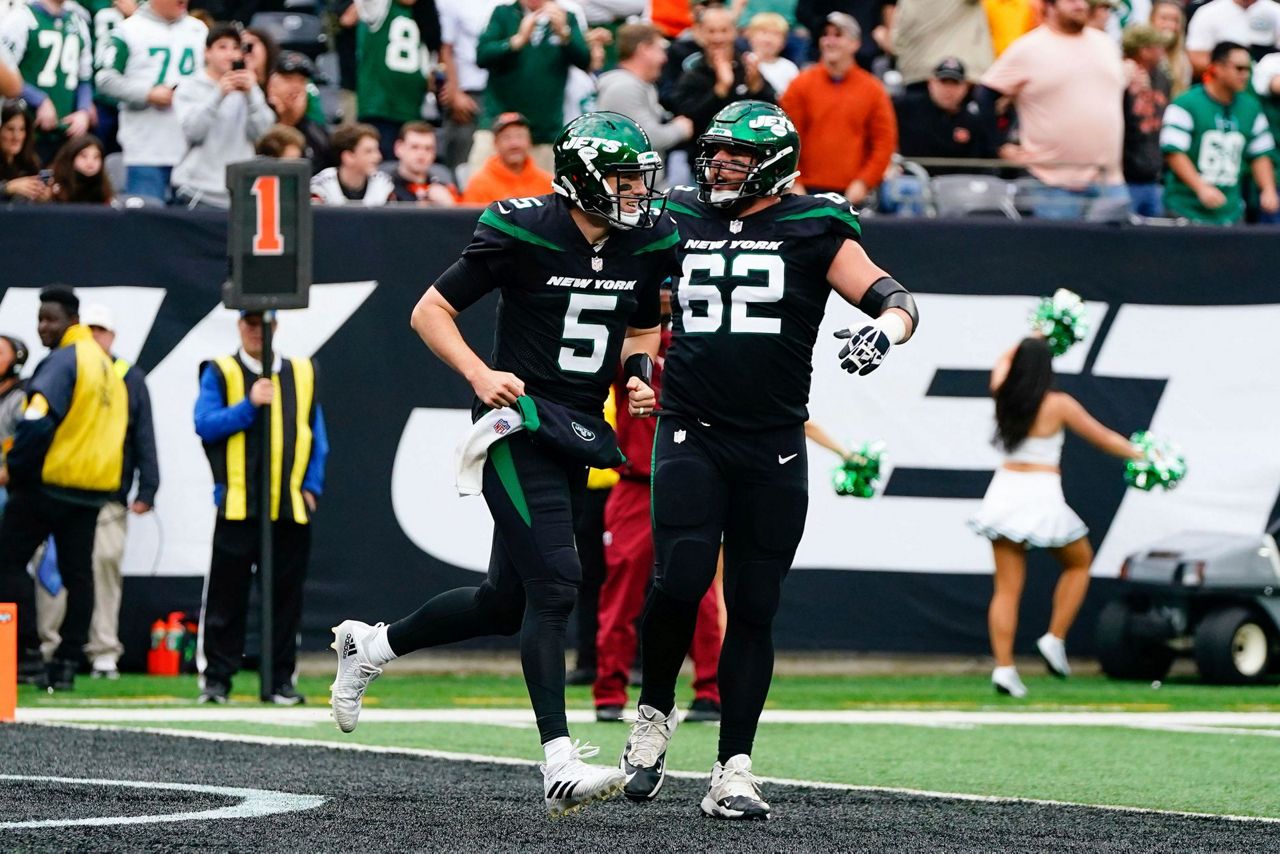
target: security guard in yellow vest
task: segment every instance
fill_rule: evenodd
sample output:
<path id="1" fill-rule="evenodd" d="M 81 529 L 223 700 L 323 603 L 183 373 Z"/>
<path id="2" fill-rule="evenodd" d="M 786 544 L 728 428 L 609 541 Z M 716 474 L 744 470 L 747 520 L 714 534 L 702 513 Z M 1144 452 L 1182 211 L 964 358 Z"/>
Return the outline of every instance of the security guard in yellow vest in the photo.
<path id="1" fill-rule="evenodd" d="M 262 313 L 242 313 L 238 325 L 242 346 L 236 353 L 201 364 L 200 390 L 195 409 L 195 426 L 211 465 L 217 511 L 210 570 L 206 580 L 200 626 L 198 662 L 203 681 L 199 702 L 225 703 L 243 654 L 251 575 L 260 552 L 260 489 L 270 488 L 273 530 L 273 636 L 270 643 L 276 686 L 263 686 L 262 701 L 291 706 L 305 701 L 293 685 L 303 588 L 310 549 L 310 519 L 323 488 L 328 442 L 322 410 L 318 401 L 315 364 L 306 358 L 285 359 L 276 354 L 269 379 L 262 375 Z M 271 483 L 261 483 L 263 444 L 261 417 L 271 419 Z"/>
<path id="2" fill-rule="evenodd" d="M 0 601 L 17 601 L 19 614 L 20 679 L 58 689 L 71 689 L 87 638 L 94 601 L 92 561 L 95 528 L 99 509 L 120 486 L 128 415 L 127 391 L 106 353 L 78 321 L 79 301 L 70 287 L 51 287 L 41 292 L 38 319 L 38 337 L 52 352 L 40 363 L 27 386 L 27 404 L 7 459 L 9 499 L 0 528 Z M 59 570 L 68 595 L 62 639 L 46 671 L 40 659 L 33 584 L 25 569 L 35 550 L 51 533 L 57 549 Z"/>

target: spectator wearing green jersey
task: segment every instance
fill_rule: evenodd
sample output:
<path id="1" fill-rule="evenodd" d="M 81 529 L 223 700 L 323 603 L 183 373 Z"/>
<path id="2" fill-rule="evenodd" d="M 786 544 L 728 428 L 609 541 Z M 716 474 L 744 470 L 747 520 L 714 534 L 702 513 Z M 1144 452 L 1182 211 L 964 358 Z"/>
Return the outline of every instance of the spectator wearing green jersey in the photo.
<path id="1" fill-rule="evenodd" d="M 490 72 L 483 102 L 483 123 L 488 125 L 506 112 L 518 112 L 528 118 L 534 147 L 533 158 L 540 168 L 552 172 L 553 158 L 551 146 L 563 123 L 564 94 L 570 66 L 586 70 L 592 60 L 583 31 L 583 23 L 575 13 L 554 0 L 520 0 L 496 7 L 477 45 L 476 64 Z M 476 131 L 469 161 L 473 169 L 477 169 L 495 152 L 492 132 Z"/>
<path id="2" fill-rule="evenodd" d="M 401 126 L 407 122 L 421 120 L 424 99 L 428 89 L 427 76 L 430 69 L 429 55 L 413 10 L 417 0 L 354 0 L 359 16 L 357 31 L 357 108 L 359 121 L 378 129 L 383 159 L 394 159 L 394 142 Z"/>
<path id="3" fill-rule="evenodd" d="M 188 143 L 176 112 L 172 109 L 175 89 L 183 80 L 202 71 L 208 26 L 187 13 L 187 0 L 151 0 L 114 27 L 96 79 L 100 92 L 120 102 L 120 116 L 118 136 L 126 168 L 126 193 L 164 200 L 168 198 L 171 172 L 187 152 Z"/>
<path id="4" fill-rule="evenodd" d="M 1259 100 L 1274 135 L 1280 131 L 1280 51 L 1264 56 L 1255 66 L 1252 78 L 1253 89 Z M 1280 222 L 1280 214 L 1269 214 L 1263 211 L 1259 220 L 1268 223 Z M 1274 148 L 1270 155 L 1274 167 L 1280 167 L 1280 148 Z"/>
<path id="5" fill-rule="evenodd" d="M 138 0 L 77 0 L 90 17 L 90 31 L 92 38 L 92 52 L 95 72 L 103 66 L 112 33 L 117 25 L 136 12 L 139 4 Z M 102 142 L 107 154 L 120 151 L 117 136 L 119 121 L 118 101 L 96 90 L 93 101 L 97 119 L 95 134 Z"/>
<path id="6" fill-rule="evenodd" d="M 1273 136 L 1258 100 L 1244 94 L 1250 82 L 1251 61 L 1248 49 L 1235 42 L 1221 42 L 1213 48 L 1205 81 L 1174 100 L 1166 109 L 1160 140 L 1168 168 L 1165 179 L 1165 207 L 1169 213 L 1195 222 L 1222 225 L 1237 224 L 1244 216 L 1244 201 L 1240 181 L 1246 163 L 1259 190 L 1261 211 L 1274 215 L 1280 208 L 1275 182 L 1275 172 L 1269 154 L 1275 147 Z"/>
<path id="7" fill-rule="evenodd" d="M 84 135 L 93 123 L 93 66 L 91 52 L 91 38 L 86 17 L 75 3 L 69 5 L 62 0 L 36 0 L 29 4 L 16 7 L 0 23 L 0 40 L 15 59 L 23 80 L 22 97 L 35 110 L 36 152 L 42 163 L 48 163 L 67 139 Z"/>

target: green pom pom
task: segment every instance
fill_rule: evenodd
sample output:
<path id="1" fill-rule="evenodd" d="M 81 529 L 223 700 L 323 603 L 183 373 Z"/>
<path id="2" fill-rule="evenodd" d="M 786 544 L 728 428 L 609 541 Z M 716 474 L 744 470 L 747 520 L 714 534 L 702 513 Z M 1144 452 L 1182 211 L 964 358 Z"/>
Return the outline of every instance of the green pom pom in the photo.
<path id="1" fill-rule="evenodd" d="M 1126 464 L 1124 477 L 1127 484 L 1148 492 L 1158 486 L 1166 490 L 1172 489 L 1185 477 L 1187 469 L 1185 458 L 1179 448 L 1172 443 L 1158 439 L 1148 431 L 1139 431 L 1129 438 L 1144 454 L 1143 460 L 1129 460 Z"/>
<path id="2" fill-rule="evenodd" d="M 870 498 L 874 496 L 881 472 L 885 446 L 882 441 L 864 443 L 833 471 L 833 484 L 837 495 Z"/>
<path id="3" fill-rule="evenodd" d="M 1060 288 L 1050 297 L 1043 297 L 1030 317 L 1032 331 L 1044 336 L 1054 356 L 1060 356 L 1067 352 L 1071 346 L 1085 338 L 1090 330 L 1084 302 L 1078 295 L 1069 290 Z"/>

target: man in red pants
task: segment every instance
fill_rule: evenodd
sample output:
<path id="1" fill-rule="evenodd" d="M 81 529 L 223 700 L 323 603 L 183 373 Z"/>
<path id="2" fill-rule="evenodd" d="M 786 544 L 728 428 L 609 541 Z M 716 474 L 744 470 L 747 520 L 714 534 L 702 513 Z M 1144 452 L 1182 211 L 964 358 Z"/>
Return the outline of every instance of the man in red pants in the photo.
<path id="1" fill-rule="evenodd" d="M 636 623 L 644 603 L 654 564 L 650 511 L 650 465 L 657 418 L 633 418 L 620 408 L 616 428 L 618 445 L 629 461 L 618 470 L 622 477 L 611 491 L 604 510 L 606 576 L 600 592 L 597 643 L 597 673 L 593 688 L 598 721 L 620 721 L 627 702 L 627 689 L 637 650 Z M 693 685 L 695 698 L 684 720 L 719 721 L 720 701 L 717 676 L 722 638 L 720 623 L 719 584 L 713 584 L 701 601 L 691 651 L 695 673 Z M 665 327 L 651 385 L 656 393 L 660 393 L 661 371 L 671 334 Z M 669 315 L 669 290 L 663 290 L 663 315 Z"/>

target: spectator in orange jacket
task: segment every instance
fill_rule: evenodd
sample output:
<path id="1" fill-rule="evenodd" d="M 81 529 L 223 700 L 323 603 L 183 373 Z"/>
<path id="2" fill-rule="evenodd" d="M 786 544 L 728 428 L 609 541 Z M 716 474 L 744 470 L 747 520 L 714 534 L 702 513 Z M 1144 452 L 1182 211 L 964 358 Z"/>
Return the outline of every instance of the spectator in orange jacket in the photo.
<path id="1" fill-rule="evenodd" d="M 831 12 L 819 39 L 820 63 L 801 72 L 788 88 L 780 103 L 794 123 L 801 138 L 800 179 L 806 192 L 836 192 L 845 195 L 851 202 L 858 203 L 880 184 L 897 144 L 897 125 L 890 97 L 876 78 L 856 65 L 854 58 L 860 44 L 860 29 L 854 18 L 844 13 Z"/>
<path id="2" fill-rule="evenodd" d="M 521 113 L 507 112 L 499 115 L 491 127 L 496 152 L 469 178 L 462 196 L 462 204 L 485 205 L 502 199 L 537 196 L 552 192 L 552 176 L 536 166 L 531 156 L 532 138 L 528 121 Z"/>

